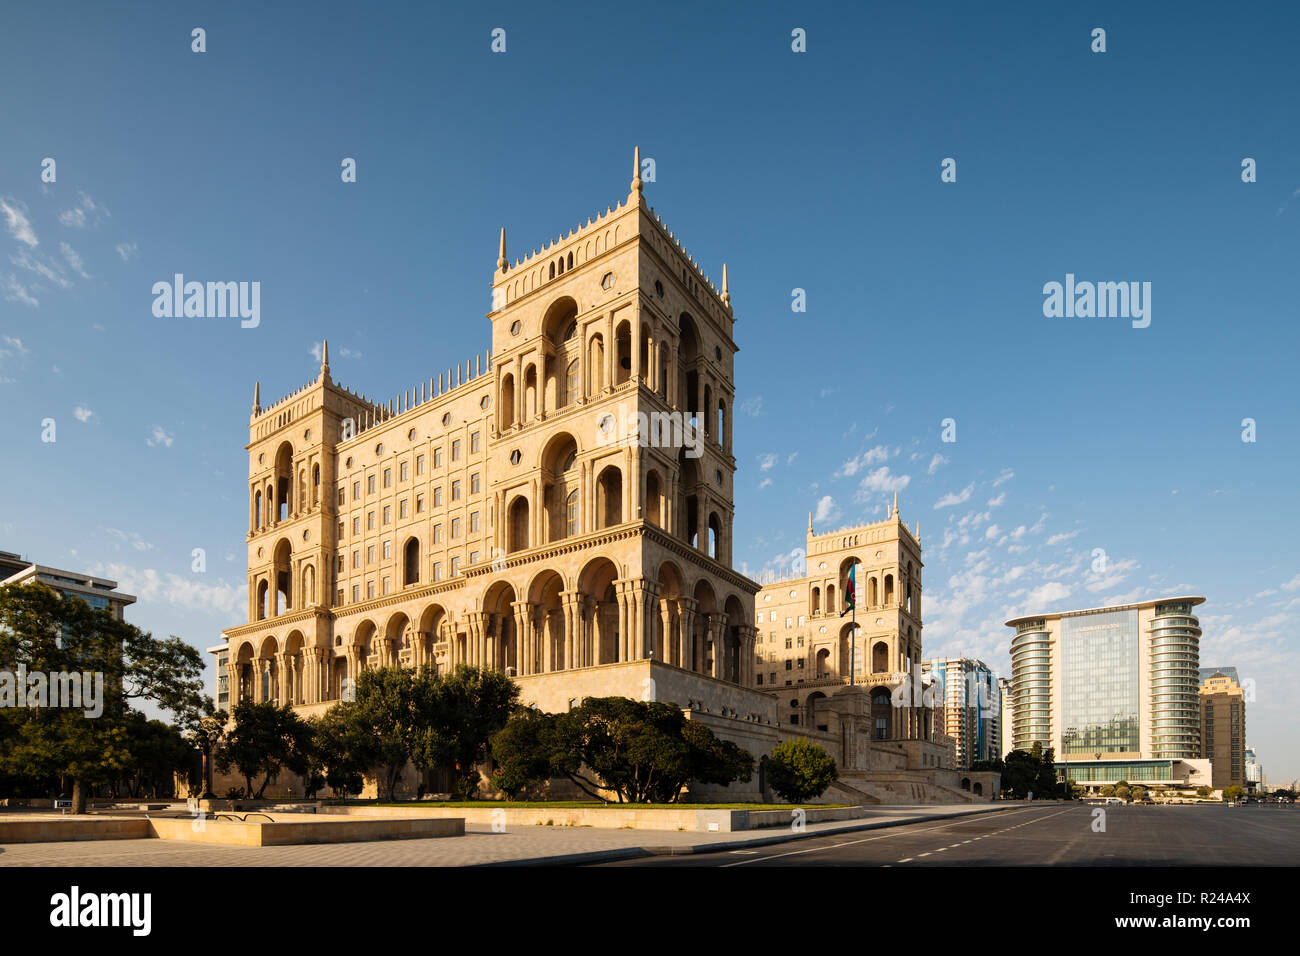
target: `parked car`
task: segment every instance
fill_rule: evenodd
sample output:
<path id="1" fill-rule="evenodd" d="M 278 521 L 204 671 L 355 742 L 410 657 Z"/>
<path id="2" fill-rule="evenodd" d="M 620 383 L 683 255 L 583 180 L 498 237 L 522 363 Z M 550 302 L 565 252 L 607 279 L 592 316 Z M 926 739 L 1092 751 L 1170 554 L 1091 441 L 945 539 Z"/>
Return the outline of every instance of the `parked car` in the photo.
<path id="1" fill-rule="evenodd" d="M 1109 805 L 1112 804 L 1123 804 L 1126 802 L 1121 798 L 1112 796 L 1105 799 L 1105 803 Z"/>
<path id="2" fill-rule="evenodd" d="M 1143 797 L 1140 802 L 1143 805 L 1155 805 L 1155 801 L 1149 797 Z"/>

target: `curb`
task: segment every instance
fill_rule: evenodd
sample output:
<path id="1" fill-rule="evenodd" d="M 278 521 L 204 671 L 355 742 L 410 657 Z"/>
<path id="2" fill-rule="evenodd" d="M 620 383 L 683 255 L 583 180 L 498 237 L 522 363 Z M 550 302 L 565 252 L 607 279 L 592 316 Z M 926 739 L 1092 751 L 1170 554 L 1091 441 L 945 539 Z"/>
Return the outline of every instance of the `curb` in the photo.
<path id="1" fill-rule="evenodd" d="M 894 819 L 855 823 L 815 831 L 791 832 L 739 841 L 715 842 L 681 846 L 648 845 L 478 864 L 477 867 L 554 866 L 585 865 L 659 856 L 678 856 L 713 853 L 773 845 L 809 838 L 879 829 L 1000 812 L 1024 806 L 1020 801 L 990 808 L 983 807 L 955 813 L 938 814 L 933 813 L 907 819 Z"/>

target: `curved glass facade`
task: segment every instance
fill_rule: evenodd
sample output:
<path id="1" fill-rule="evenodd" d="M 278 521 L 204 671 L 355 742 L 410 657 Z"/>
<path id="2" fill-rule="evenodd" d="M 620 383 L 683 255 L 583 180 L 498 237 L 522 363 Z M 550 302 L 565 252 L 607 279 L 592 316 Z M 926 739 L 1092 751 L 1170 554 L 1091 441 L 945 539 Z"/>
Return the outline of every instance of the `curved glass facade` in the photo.
<path id="1" fill-rule="evenodd" d="M 1192 605 L 1186 601 L 1157 605 L 1154 618 L 1149 625 L 1151 688 L 1152 752 L 1153 758 L 1195 758 L 1200 755 L 1199 672 L 1199 640 L 1201 633 L 1198 619 L 1191 614 Z"/>
<path id="2" fill-rule="evenodd" d="M 1043 620 L 1025 622 L 1019 625 L 1011 646 L 1012 668 L 1012 696 L 1014 704 L 1013 748 L 1028 750 L 1035 741 L 1041 741 L 1045 749 L 1051 746 L 1051 638 Z"/>

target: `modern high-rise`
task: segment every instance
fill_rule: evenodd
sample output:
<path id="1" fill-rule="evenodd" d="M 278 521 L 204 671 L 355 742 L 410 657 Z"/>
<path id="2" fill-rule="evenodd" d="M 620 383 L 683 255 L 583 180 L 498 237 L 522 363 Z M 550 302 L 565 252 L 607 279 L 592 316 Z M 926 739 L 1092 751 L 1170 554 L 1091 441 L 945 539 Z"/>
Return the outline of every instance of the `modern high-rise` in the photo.
<path id="1" fill-rule="evenodd" d="M 929 660 L 922 663 L 922 675 L 934 677 L 935 683 L 936 705 L 942 705 L 942 725 L 938 729 L 955 740 L 955 767 L 968 770 L 974 762 L 995 759 L 1001 756 L 999 725 L 1001 708 L 999 683 L 990 668 L 978 659 L 956 657 Z"/>
<path id="2" fill-rule="evenodd" d="M 21 585 L 38 581 L 66 596 L 76 597 L 88 603 L 92 608 L 108 610 L 115 619 L 123 620 L 125 608 L 136 601 L 135 596 L 117 591 L 117 582 L 81 573 L 58 569 L 38 564 L 26 559 L 15 553 L 0 550 L 0 585 Z"/>
<path id="3" fill-rule="evenodd" d="M 1015 632 L 1011 645 L 1012 668 L 1013 742 L 1016 749 L 1029 749 L 1036 741 L 1055 752 L 1058 770 L 1088 787 L 1116 781 L 1209 784 L 1209 762 L 1201 759 L 1199 689 L 1199 622 L 1191 610 L 1206 599 L 1188 595 L 1130 604 L 1019 617 L 1006 622 Z"/>
<path id="4" fill-rule="evenodd" d="M 1254 748 L 1246 747 L 1244 754 L 1244 759 L 1246 786 L 1248 790 L 1255 791 L 1262 788 L 1263 780 L 1262 766 L 1259 762 Z"/>
<path id="5" fill-rule="evenodd" d="M 1000 735 L 998 757 L 1005 757 L 1014 747 L 1014 736 L 1013 729 L 1015 717 L 1015 708 L 1012 696 L 1012 684 L 1010 678 L 1003 677 L 998 679 L 1001 711 L 998 723 L 999 734 Z"/>
<path id="6" fill-rule="evenodd" d="M 1247 781 L 1245 770 L 1245 737 L 1246 729 L 1245 698 L 1242 688 L 1235 677 L 1235 669 L 1225 669 L 1215 672 L 1203 681 L 1200 688 L 1201 737 L 1203 744 L 1203 756 L 1211 761 L 1213 781 L 1211 785 L 1220 790 L 1232 785 L 1244 787 Z M 1234 676 L 1227 675 L 1226 670 L 1234 670 Z"/>

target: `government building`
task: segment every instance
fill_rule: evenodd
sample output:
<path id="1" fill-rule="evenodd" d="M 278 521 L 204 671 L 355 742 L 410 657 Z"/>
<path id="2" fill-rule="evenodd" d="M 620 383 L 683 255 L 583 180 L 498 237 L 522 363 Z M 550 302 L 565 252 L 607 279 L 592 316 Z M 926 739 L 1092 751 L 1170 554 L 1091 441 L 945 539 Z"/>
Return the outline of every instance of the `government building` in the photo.
<path id="1" fill-rule="evenodd" d="M 1211 785 L 1210 762 L 1202 757 L 1200 722 L 1199 640 L 1202 632 L 1192 609 L 1206 600 L 1202 597 L 1171 597 L 1133 604 L 1031 615 L 1005 622 L 1012 629 L 1011 730 L 1014 749 L 1029 750 L 1036 741 L 1054 750 L 1057 770 L 1092 791 L 1124 779 L 1130 783 L 1194 786 Z"/>
<path id="2" fill-rule="evenodd" d="M 757 689 L 758 679 L 777 669 L 759 645 L 754 581 L 732 569 L 734 499 L 735 320 L 725 266 L 714 284 L 644 200 L 638 150 L 627 199 L 527 255 L 510 259 L 503 228 L 492 282 L 491 349 L 380 402 L 333 380 L 326 342 L 318 376 L 289 395 L 265 406 L 255 386 L 247 449 L 247 621 L 224 631 L 225 693 L 231 708 L 241 700 L 274 701 L 314 715 L 349 697 L 361 669 L 391 664 L 447 671 L 461 663 L 504 670 L 518 682 L 524 702 L 560 712 L 593 695 L 674 701 L 717 733 L 761 757 L 785 736 L 817 730 L 789 720 L 781 701 Z M 906 560 L 878 580 L 873 615 L 896 625 L 865 628 L 865 635 L 890 635 L 882 651 L 863 643 L 871 686 L 894 687 L 896 673 L 919 660 L 919 549 L 908 537 Z M 834 626 L 834 636 L 810 648 L 809 668 L 844 674 L 843 627 L 828 613 L 836 604 L 840 552 L 826 547 L 818 558 L 826 611 L 802 610 Z M 865 762 L 853 737 L 822 733 L 843 768 Z M 914 713 L 906 709 L 888 720 L 887 737 L 919 737 Z M 870 727 L 872 706 L 855 703 L 854 730 Z M 814 704 L 808 723 L 827 726 Z"/>

